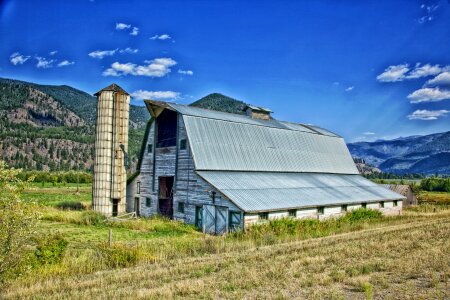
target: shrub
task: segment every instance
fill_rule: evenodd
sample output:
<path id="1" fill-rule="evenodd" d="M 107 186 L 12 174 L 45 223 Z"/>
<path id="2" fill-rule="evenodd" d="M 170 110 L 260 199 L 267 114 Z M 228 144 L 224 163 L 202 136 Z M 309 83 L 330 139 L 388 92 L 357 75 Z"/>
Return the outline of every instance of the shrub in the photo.
<path id="1" fill-rule="evenodd" d="M 81 202 L 79 201 L 64 201 L 57 204 L 56 207 L 63 210 L 82 210 L 86 209 L 85 205 Z"/>
<path id="2" fill-rule="evenodd" d="M 354 223 L 359 221 L 368 220 L 377 220 L 382 218 L 383 217 L 382 212 L 376 210 L 361 208 L 357 209 L 356 209 L 349 212 L 344 216 L 342 218 L 343 221 L 347 221 L 351 223 Z"/>
<path id="3" fill-rule="evenodd" d="M 114 268 L 120 268 L 129 267 L 134 265 L 138 262 L 139 258 L 139 249 L 136 247 L 129 247 L 125 245 L 119 244 L 115 244 L 111 246 L 105 243 L 97 246 L 97 251 L 99 258 L 107 267 Z"/>
<path id="4" fill-rule="evenodd" d="M 36 258 L 38 263 L 42 265 L 46 265 L 55 263 L 59 262 L 62 258 L 68 243 L 59 233 L 54 235 L 48 236 L 40 238 L 37 242 L 35 253 Z"/>
<path id="5" fill-rule="evenodd" d="M 106 217 L 103 215 L 97 212 L 91 210 L 89 211 L 84 211 L 81 216 L 80 220 L 80 224 L 87 225 L 92 225 L 96 226 L 101 225 L 105 223 Z"/>

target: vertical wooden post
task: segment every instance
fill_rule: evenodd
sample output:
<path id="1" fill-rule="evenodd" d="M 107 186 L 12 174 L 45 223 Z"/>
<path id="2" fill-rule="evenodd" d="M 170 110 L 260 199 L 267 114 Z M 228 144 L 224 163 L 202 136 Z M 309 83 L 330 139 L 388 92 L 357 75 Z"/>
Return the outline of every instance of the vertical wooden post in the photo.
<path id="1" fill-rule="evenodd" d="M 109 247 L 112 247 L 112 228 L 109 228 Z"/>

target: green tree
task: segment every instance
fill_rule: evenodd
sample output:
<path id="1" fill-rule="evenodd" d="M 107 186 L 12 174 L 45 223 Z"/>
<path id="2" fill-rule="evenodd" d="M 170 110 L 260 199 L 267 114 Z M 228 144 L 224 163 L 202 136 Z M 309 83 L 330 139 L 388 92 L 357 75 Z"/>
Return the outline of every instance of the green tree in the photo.
<path id="1" fill-rule="evenodd" d="M 8 169 L 4 162 L 0 160 L 0 284 L 5 282 L 8 278 L 16 276 L 20 273 L 27 260 L 27 254 L 29 250 L 29 246 L 33 244 L 32 239 L 35 233 L 36 222 L 39 216 L 35 204 L 24 201 L 21 197 L 21 193 L 31 179 L 27 181 L 23 181 L 18 178 L 18 174 L 22 171 L 17 169 Z"/>

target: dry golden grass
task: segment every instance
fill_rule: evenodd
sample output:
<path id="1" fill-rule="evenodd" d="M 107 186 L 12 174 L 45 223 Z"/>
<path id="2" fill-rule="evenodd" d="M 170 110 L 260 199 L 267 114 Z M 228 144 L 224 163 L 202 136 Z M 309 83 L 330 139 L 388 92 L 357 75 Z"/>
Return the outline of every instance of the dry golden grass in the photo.
<path id="1" fill-rule="evenodd" d="M 30 278 L 14 282 L 2 293 L 5 299 L 37 298 L 42 299 L 70 298 L 89 299 L 131 298 L 135 299 L 190 298 L 247 298 L 251 299 L 268 298 L 284 299 L 288 298 L 347 299 L 381 298 L 386 299 L 450 299 L 450 287 L 449 283 L 450 269 L 450 213 L 446 211 L 421 217 L 405 219 L 403 223 L 393 223 L 387 226 L 320 238 L 297 241 L 197 257 L 159 261 L 152 264 L 141 264 L 135 267 L 104 271 L 83 275 L 56 274 L 52 277 Z"/>

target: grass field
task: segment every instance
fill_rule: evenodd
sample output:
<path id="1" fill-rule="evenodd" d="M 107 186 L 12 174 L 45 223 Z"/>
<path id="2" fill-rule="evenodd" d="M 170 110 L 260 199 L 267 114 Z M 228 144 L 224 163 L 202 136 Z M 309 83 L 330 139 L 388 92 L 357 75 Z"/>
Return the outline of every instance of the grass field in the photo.
<path id="1" fill-rule="evenodd" d="M 333 299 L 350 298 L 444 299 L 450 297 L 449 277 L 450 273 L 450 211 L 448 203 L 428 204 L 404 212 L 402 216 L 369 220 L 331 220 L 319 223 L 306 221 L 301 223 L 284 220 L 271 226 L 256 227 L 247 233 L 223 237 L 205 236 L 189 225 L 159 218 L 112 222 L 98 218 L 85 209 L 90 201 L 90 187 L 84 186 L 77 195 L 75 187 L 36 187 L 25 192 L 25 197 L 41 204 L 42 216 L 37 235 L 46 235 L 58 232 L 68 243 L 62 260 L 58 263 L 41 266 L 10 283 L 3 292 L 3 298 L 11 299 L 26 298 L 181 298 L 329 298 Z M 113 233 L 113 247 L 108 247 L 107 242 L 110 227 Z M 76 208 L 81 210 L 63 210 L 63 208 Z M 82 203 L 80 207 L 69 203 Z"/>

